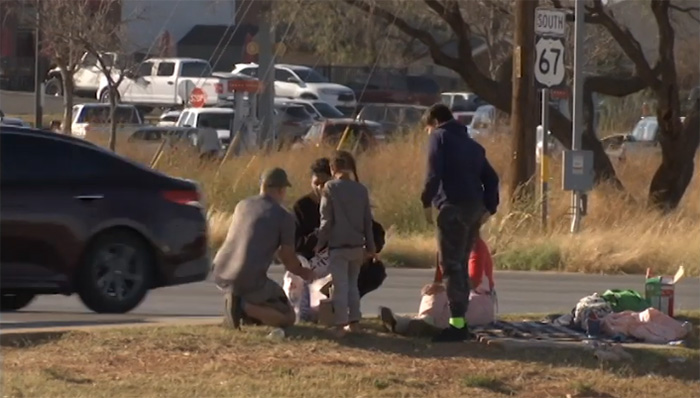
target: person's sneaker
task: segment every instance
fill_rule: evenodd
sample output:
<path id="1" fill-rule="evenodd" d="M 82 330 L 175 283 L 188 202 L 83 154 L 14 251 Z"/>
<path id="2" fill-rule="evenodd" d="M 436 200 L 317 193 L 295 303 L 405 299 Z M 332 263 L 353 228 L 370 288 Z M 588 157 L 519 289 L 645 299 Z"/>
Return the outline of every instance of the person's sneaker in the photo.
<path id="1" fill-rule="evenodd" d="M 240 329 L 241 321 L 244 316 L 242 302 L 241 298 L 232 294 L 233 293 L 226 293 L 225 298 L 224 326 L 228 328 L 236 329 Z"/>
<path id="2" fill-rule="evenodd" d="M 391 332 L 395 332 L 397 322 L 392 310 L 386 307 L 380 307 L 379 310 L 380 314 L 380 318 L 384 327 L 386 331 Z"/>
<path id="3" fill-rule="evenodd" d="M 466 326 L 462 328 L 456 328 L 453 326 L 449 326 L 449 327 L 441 331 L 437 335 L 433 337 L 432 341 L 437 343 L 458 342 L 466 341 L 470 340 L 474 338 L 473 334 L 471 334 Z"/>

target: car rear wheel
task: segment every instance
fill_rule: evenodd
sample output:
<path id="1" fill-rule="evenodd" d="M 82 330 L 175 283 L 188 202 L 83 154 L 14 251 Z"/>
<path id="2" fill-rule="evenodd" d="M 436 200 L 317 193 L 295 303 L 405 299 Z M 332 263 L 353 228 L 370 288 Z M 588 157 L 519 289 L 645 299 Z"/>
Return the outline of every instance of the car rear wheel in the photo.
<path id="1" fill-rule="evenodd" d="M 9 312 L 16 311 L 25 307 L 31 303 L 35 297 L 35 295 L 31 293 L 3 293 L 0 298 L 0 308 L 2 312 Z"/>
<path id="2" fill-rule="evenodd" d="M 98 236 L 90 246 L 85 256 L 78 278 L 78 293 L 83 303 L 90 309 L 98 313 L 126 313 L 133 309 L 142 302 L 153 283 L 153 257 L 151 251 L 145 242 L 134 233 L 126 231 L 114 231 Z"/>

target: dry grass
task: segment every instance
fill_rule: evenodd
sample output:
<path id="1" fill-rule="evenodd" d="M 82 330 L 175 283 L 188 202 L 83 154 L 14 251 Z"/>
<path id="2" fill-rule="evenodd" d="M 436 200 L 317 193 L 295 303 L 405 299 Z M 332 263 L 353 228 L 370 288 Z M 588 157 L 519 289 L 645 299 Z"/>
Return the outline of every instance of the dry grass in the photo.
<path id="1" fill-rule="evenodd" d="M 283 341 L 267 340 L 265 328 L 248 328 L 241 332 L 232 332 L 217 326 L 194 326 L 118 329 L 70 333 L 58 339 L 21 347 L 3 348 L 3 397 L 25 397 L 173 397 L 442 397 L 465 396 L 492 397 L 514 396 L 526 398 L 578 396 L 629 398 L 659 396 L 684 398 L 694 396 L 700 387 L 698 380 L 698 351 L 689 349 L 657 350 L 630 350 L 636 360 L 626 363 L 609 364 L 598 363 L 588 351 L 559 349 L 503 350 L 475 343 L 452 345 L 431 345 L 427 341 L 402 338 L 381 333 L 376 321 L 367 321 L 365 333 L 338 341 L 331 339 L 326 331 L 315 326 L 303 325 L 290 329 L 289 338 Z M 669 363 L 668 357 L 684 357 L 685 363 Z"/>
<path id="2" fill-rule="evenodd" d="M 660 159 L 655 155 L 628 159 L 626 164 L 616 165 L 618 174 L 626 187 L 628 195 L 624 195 L 609 187 L 598 187 L 589 197 L 589 215 L 584 218 L 583 232 L 573 238 L 568 232 L 570 223 L 570 195 L 560 189 L 560 164 L 555 161 L 552 168 L 550 212 L 551 222 L 547 233 L 542 233 L 536 204 L 523 206 L 520 211 L 507 213 L 506 206 L 484 227 L 484 233 L 494 252 L 498 267 L 508 269 L 527 269 L 617 273 L 639 273 L 650 267 L 659 272 L 672 272 L 681 264 L 693 275 L 700 275 L 700 186 L 697 175 L 693 180 L 677 212 L 664 218 L 645 206 L 648 185 Z M 375 216 L 388 230 L 388 242 L 383 257 L 391 263 L 400 266 L 426 267 L 433 264 L 435 247 L 432 232 L 423 220 L 419 198 L 424 172 L 424 135 L 398 141 L 358 158 L 360 179 L 370 188 Z M 202 183 L 209 209 L 212 242 L 215 247 L 222 241 L 228 227 L 230 213 L 240 199 L 256 193 L 260 174 L 266 167 L 281 166 L 288 171 L 294 185 L 289 194 L 289 203 L 309 190 L 308 167 L 313 159 L 330 153 L 330 148 L 322 149 L 315 148 L 267 155 L 248 155 L 228 160 L 217 174 L 217 164 L 200 164 L 195 154 L 187 151 L 169 152 L 162 157 L 156 168 L 173 175 L 194 179 Z M 509 144 L 506 137 L 495 137 L 485 142 L 489 157 L 503 180 L 508 182 Z M 119 142 L 118 150 L 123 154 L 148 163 L 154 153 Z M 700 160 L 694 174 L 700 174 Z"/>

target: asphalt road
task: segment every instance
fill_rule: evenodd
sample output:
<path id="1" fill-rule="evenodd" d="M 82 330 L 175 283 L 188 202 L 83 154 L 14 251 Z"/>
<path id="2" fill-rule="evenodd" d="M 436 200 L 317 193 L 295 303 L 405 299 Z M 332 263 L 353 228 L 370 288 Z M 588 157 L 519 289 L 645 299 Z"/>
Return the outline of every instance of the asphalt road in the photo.
<path id="1" fill-rule="evenodd" d="M 152 292 L 142 305 L 127 315 L 100 315 L 89 312 L 80 302 L 77 297 L 49 296 L 40 297 L 22 312 L 3 314 L 0 318 L 0 324 L 3 329 L 49 326 L 62 326 L 86 324 L 100 324 L 148 321 L 154 318 L 216 316 L 221 315 L 222 303 L 221 294 L 210 281 L 182 286 L 160 289 Z M 595 292 L 602 292 L 610 288 L 643 290 L 643 275 L 623 276 L 590 275 L 561 273 L 511 272 L 497 272 L 495 277 L 500 313 L 538 313 L 569 312 L 580 298 Z M 363 300 L 362 304 L 365 315 L 375 315 L 379 305 L 386 305 L 401 313 L 417 312 L 420 296 L 420 288 L 432 278 L 432 272 L 428 270 L 390 269 L 384 285 L 378 290 L 367 295 Z M 700 279 L 688 278 L 681 281 L 677 287 L 675 308 L 685 310 L 700 309 Z M 272 274 L 275 279 L 282 280 L 281 267 L 273 267 Z"/>

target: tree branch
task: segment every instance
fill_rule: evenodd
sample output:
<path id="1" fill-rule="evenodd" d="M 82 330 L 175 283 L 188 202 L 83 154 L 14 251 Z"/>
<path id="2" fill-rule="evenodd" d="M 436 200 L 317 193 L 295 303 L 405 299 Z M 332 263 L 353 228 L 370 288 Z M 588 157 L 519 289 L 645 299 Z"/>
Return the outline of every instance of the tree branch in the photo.
<path id="1" fill-rule="evenodd" d="M 443 66 L 454 69 L 459 67 L 459 60 L 446 54 L 440 50 L 442 48 L 433 35 L 423 30 L 418 29 L 409 24 L 405 19 L 399 17 L 395 14 L 378 5 L 371 5 L 363 0 L 342 0 L 347 4 L 361 10 L 370 15 L 374 15 L 395 26 L 404 33 L 417 39 L 427 46 L 430 54 L 437 64 Z"/>
<path id="2" fill-rule="evenodd" d="M 652 68 L 649 64 L 639 43 L 628 29 L 620 26 L 610 13 L 605 10 L 601 0 L 594 0 L 592 9 L 594 10 L 600 19 L 600 24 L 606 28 L 611 35 L 618 43 L 627 56 L 632 60 L 636 67 L 638 75 L 646 80 L 649 86 L 658 86 L 659 82 Z"/>

